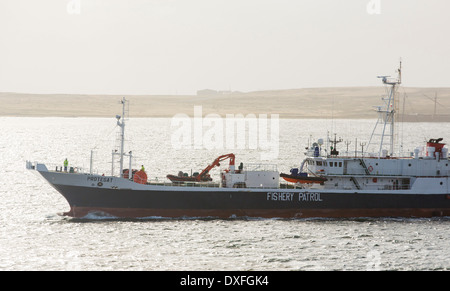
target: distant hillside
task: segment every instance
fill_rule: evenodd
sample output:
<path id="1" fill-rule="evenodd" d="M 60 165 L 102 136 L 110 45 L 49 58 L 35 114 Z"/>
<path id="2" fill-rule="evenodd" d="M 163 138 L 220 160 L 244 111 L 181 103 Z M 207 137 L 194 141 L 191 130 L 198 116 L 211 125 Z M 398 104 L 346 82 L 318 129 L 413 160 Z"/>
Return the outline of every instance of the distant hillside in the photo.
<path id="1" fill-rule="evenodd" d="M 179 112 L 193 116 L 194 106 L 201 105 L 203 115 L 214 113 L 223 116 L 227 114 L 279 114 L 281 118 L 377 118 L 372 106 L 383 104 L 381 98 L 385 93 L 385 87 L 340 87 L 336 88 L 312 88 L 281 90 L 246 92 L 231 92 L 227 94 L 209 94 L 205 91 L 198 95 L 170 95 L 126 96 L 130 101 L 130 117 L 171 117 Z M 12 93 L 0 93 L 0 116 L 33 116 L 108 117 L 115 116 L 120 108 L 118 102 L 124 95 L 34 94 Z M 405 113 L 405 121 L 450 121 L 450 88 L 400 88 L 400 100 L 407 100 L 404 107 L 401 103 L 398 110 Z M 435 111 L 435 103 L 437 115 L 433 116 Z M 433 102 L 437 95 L 437 103 Z"/>

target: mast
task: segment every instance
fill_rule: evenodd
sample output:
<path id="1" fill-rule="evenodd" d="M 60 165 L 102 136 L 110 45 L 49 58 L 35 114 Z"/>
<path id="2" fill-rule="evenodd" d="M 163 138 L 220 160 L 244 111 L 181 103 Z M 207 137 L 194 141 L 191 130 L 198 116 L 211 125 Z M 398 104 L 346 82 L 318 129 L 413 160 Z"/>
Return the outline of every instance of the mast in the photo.
<path id="1" fill-rule="evenodd" d="M 402 63 L 400 60 L 400 64 L 398 70 L 398 78 L 390 78 L 390 76 L 378 76 L 378 78 L 381 78 L 384 84 L 391 86 L 388 90 L 387 98 L 382 98 L 383 101 L 385 101 L 385 106 L 377 106 L 375 110 L 379 113 L 379 117 L 371 136 L 369 143 L 370 144 L 377 128 L 379 124 L 382 125 L 381 139 L 379 149 L 378 157 L 381 158 L 383 150 L 383 146 L 386 142 L 385 139 L 389 138 L 389 155 L 392 156 L 394 155 L 394 149 L 396 132 L 395 125 L 395 114 L 397 110 L 398 105 L 398 101 L 396 98 L 397 89 L 401 82 L 401 69 Z"/>
<path id="2" fill-rule="evenodd" d="M 112 175 L 114 175 L 114 155 L 119 155 L 120 159 L 119 160 L 119 177 L 123 177 L 123 165 L 125 153 L 124 155 L 125 134 L 125 116 L 127 111 L 126 109 L 126 105 L 127 101 L 124 96 L 123 98 L 120 102 L 122 105 L 122 116 L 116 114 L 117 124 L 120 128 L 120 146 L 119 153 L 115 152 L 118 150 L 113 150 L 112 155 Z M 131 154 L 130 157 L 131 159 Z"/>
<path id="3" fill-rule="evenodd" d="M 126 103 L 127 101 L 124 96 L 122 100 L 121 99 L 122 109 L 122 118 L 121 123 L 118 119 L 117 123 L 121 128 L 121 136 L 120 155 L 120 177 L 123 177 L 123 170 L 124 152 L 125 132 L 125 121 L 126 107 Z"/>
<path id="4" fill-rule="evenodd" d="M 388 109 L 386 113 L 386 122 L 390 119 L 390 143 L 389 150 L 390 156 L 394 156 L 395 133 L 396 135 L 395 128 L 395 115 L 398 108 L 398 101 L 396 98 L 397 85 L 401 85 L 401 68 L 402 62 L 400 61 L 398 72 L 398 76 L 397 80 L 393 79 L 394 80 L 388 80 L 384 77 L 383 82 L 385 84 L 391 85 L 390 95 L 389 100 L 389 105 Z M 381 144 L 380 146 L 380 152 L 381 150 Z"/>

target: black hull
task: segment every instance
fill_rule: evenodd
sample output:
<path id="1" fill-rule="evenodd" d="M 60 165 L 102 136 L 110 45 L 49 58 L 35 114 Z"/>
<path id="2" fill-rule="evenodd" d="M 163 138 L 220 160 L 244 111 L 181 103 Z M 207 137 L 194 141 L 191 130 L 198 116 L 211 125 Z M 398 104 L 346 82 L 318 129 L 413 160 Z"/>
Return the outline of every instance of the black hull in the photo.
<path id="1" fill-rule="evenodd" d="M 446 194 L 378 194 L 311 192 L 301 193 L 280 189 L 267 189 L 256 192 L 244 191 L 221 191 L 217 190 L 205 191 L 171 191 L 116 189 L 107 189 L 73 186 L 53 185 L 65 197 L 71 207 L 70 211 L 64 214 L 74 217 L 84 217 L 90 213 L 100 213 L 122 218 L 163 217 L 177 218 L 188 217 L 204 218 L 211 217 L 219 218 L 242 217 L 282 218 L 304 218 L 315 217 L 338 218 L 365 217 L 419 217 L 450 216 L 450 195 Z"/>

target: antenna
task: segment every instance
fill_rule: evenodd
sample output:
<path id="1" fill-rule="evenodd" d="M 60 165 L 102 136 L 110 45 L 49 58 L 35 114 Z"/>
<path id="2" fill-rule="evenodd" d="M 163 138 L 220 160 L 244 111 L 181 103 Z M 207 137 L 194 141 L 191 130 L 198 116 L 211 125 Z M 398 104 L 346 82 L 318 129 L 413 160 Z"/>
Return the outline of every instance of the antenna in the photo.
<path id="1" fill-rule="evenodd" d="M 346 141 L 344 142 L 346 145 L 346 155 L 348 156 L 349 155 L 348 152 L 348 148 L 351 143 L 351 141 Z"/>
<path id="2" fill-rule="evenodd" d="M 339 151 L 337 151 L 336 147 L 338 142 L 339 143 L 343 141 L 342 137 L 341 139 L 340 137 L 338 141 L 336 138 L 336 133 L 334 133 L 334 140 L 330 140 L 328 137 L 329 143 L 330 141 L 333 146 L 331 146 L 331 155 L 337 156 L 338 154 L 339 156 Z"/>
<path id="3" fill-rule="evenodd" d="M 360 142 L 360 145 L 362 149 L 361 154 L 362 152 L 362 157 L 364 157 L 364 146 L 368 143 L 364 142 Z"/>
<path id="4" fill-rule="evenodd" d="M 396 137 L 395 122 L 395 114 L 398 109 L 398 101 L 396 97 L 397 93 L 397 85 L 401 84 L 401 78 L 402 64 L 401 59 L 398 70 L 397 69 L 398 77 L 396 78 L 392 78 L 386 75 L 376 77 L 381 78 L 384 84 L 392 87 L 388 91 L 387 98 L 381 98 L 385 102 L 384 106 L 378 106 L 376 110 L 379 114 L 379 117 L 376 124 L 371 137 L 369 141 L 369 147 L 374 136 L 376 135 L 380 135 L 381 137 L 378 156 L 380 159 L 382 152 L 383 145 L 385 142 L 385 138 L 388 137 L 389 139 L 389 154 L 391 157 L 394 153 L 394 146 Z M 381 134 L 374 134 L 379 125 L 381 125 Z"/>

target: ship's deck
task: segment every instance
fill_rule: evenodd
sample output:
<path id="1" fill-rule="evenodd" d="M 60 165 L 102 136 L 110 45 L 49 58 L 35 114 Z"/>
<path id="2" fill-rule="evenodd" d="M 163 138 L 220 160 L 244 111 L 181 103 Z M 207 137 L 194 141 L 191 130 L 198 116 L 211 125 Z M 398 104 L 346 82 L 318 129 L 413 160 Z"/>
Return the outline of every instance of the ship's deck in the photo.
<path id="1" fill-rule="evenodd" d="M 188 187 L 195 187 L 216 188 L 225 188 L 223 187 L 222 187 L 221 183 L 215 182 L 179 182 L 159 181 L 151 181 L 145 184 L 148 184 L 146 185 L 163 186 Z M 304 188 L 300 185 L 291 184 L 287 183 L 280 183 L 278 189 L 301 189 Z M 257 187 L 263 189 L 266 187 Z M 250 187 L 244 187 L 247 188 L 252 188 Z M 274 188 L 269 188 L 272 189 Z"/>

